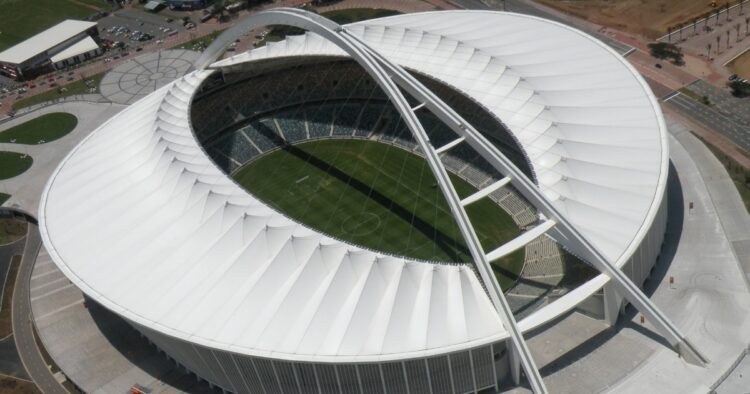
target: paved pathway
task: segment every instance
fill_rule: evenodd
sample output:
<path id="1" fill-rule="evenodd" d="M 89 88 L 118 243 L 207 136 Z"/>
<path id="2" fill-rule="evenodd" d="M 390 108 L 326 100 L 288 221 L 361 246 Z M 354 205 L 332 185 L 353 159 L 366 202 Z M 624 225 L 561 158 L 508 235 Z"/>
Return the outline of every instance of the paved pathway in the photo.
<path id="1" fill-rule="evenodd" d="M 548 387 L 554 387 L 556 393 L 614 392 L 619 393 L 705 393 L 730 370 L 750 341 L 750 294 L 745 276 L 750 270 L 750 219 L 728 174 L 707 148 L 682 125 L 668 118 L 670 152 L 674 170 L 670 173 L 669 196 L 669 222 L 661 257 L 645 287 L 650 297 L 698 347 L 711 361 L 707 368 L 694 367 L 680 359 L 647 322 L 643 325 L 631 307 L 613 330 L 600 322 L 576 312 L 564 318 L 550 328 L 529 339 L 530 346 Z M 509 392 L 518 393 L 527 392 L 524 388 L 511 388 Z M 669 276 L 676 278 L 673 286 L 669 284 Z"/>
<path id="2" fill-rule="evenodd" d="M 42 343 L 56 362 L 70 379 L 88 392 L 103 393 L 125 392 L 135 383 L 150 387 L 154 393 L 190 392 L 194 393 L 211 392 L 206 384 L 200 383 L 163 357 L 119 317 L 93 303 L 85 304 L 81 291 L 72 286 L 52 262 L 43 246 L 39 254 L 39 262 L 35 262 L 39 248 L 39 236 L 34 225 L 32 241 L 27 247 L 14 296 L 14 339 L 30 377 L 47 393 L 66 392 L 55 381 L 38 352 L 31 331 L 32 315 Z M 72 113 L 80 119 L 77 127 L 69 134 L 61 139 L 41 145 L 0 144 L 0 149 L 27 153 L 35 159 L 31 169 L 18 177 L 0 181 L 0 190 L 13 195 L 6 205 L 15 206 L 34 214 L 38 211 L 39 199 L 51 173 L 70 150 L 102 123 L 125 107 L 121 105 L 72 102 L 50 106 L 0 125 L 0 131 L 47 113 L 60 111 Z"/>
<path id="3" fill-rule="evenodd" d="M 101 94 L 112 102 L 122 104 L 132 104 L 161 87 L 184 75 L 190 68 L 195 60 L 199 57 L 200 53 L 187 50 L 165 50 L 139 56 L 118 66 L 106 74 L 101 83 L 100 88 Z"/>
<path id="4" fill-rule="evenodd" d="M 17 207 L 36 216 L 40 197 L 44 187 L 52 172 L 73 147 L 92 131 L 106 120 L 124 108 L 122 105 L 79 102 L 67 102 L 53 105 L 19 117 L 13 120 L 0 124 L 0 131 L 4 130 L 32 119 L 46 113 L 59 112 L 66 112 L 75 115 L 78 119 L 78 123 L 74 130 L 60 139 L 40 145 L 27 145 L 7 143 L 0 143 L 0 150 L 18 152 L 30 155 L 34 161 L 31 168 L 22 174 L 13 178 L 0 181 L 0 191 L 11 195 L 10 199 L 2 205 Z"/>
<path id="5" fill-rule="evenodd" d="M 156 392 L 165 393 L 187 392 L 192 393 L 212 393 L 207 384 L 198 382 L 161 355 L 123 319 L 85 296 L 77 287 L 70 282 L 54 263 L 43 246 L 33 268 L 30 285 L 31 307 L 40 341 L 68 378 L 84 391 L 90 393 L 124 393 L 135 384 L 152 389 Z"/>
<path id="6" fill-rule="evenodd" d="M 701 142 L 680 124 L 669 121 L 671 158 L 678 172 L 683 190 L 685 215 L 683 228 L 679 235 L 679 244 L 675 252 L 673 265 L 667 274 L 676 278 L 675 287 L 661 286 L 652 298 L 672 315 L 681 329 L 712 362 L 705 368 L 694 367 L 675 359 L 670 351 L 661 349 L 613 389 L 628 392 L 666 391 L 689 392 L 706 392 L 733 364 L 750 342 L 750 295 L 748 288 L 747 275 L 750 271 L 750 262 L 738 246 L 750 242 L 750 218 L 731 179 L 722 165 Z"/>
<path id="7" fill-rule="evenodd" d="M 46 394 L 66 394 L 67 390 L 55 379 L 39 351 L 34 337 L 29 290 L 32 271 L 37 255 L 41 246 L 41 237 L 35 225 L 29 223 L 29 231 L 25 248 L 14 291 L 12 315 L 14 337 L 19 355 L 29 375 L 41 390 Z"/>
<path id="8" fill-rule="evenodd" d="M 671 42 L 679 45 L 684 50 L 706 58 L 708 54 L 707 45 L 711 44 L 710 58 L 715 60 L 715 64 L 721 65 L 735 56 L 748 47 L 749 33 L 745 19 L 750 17 L 750 1 L 744 0 L 741 14 L 735 0 L 730 2 L 732 6 L 728 14 L 722 9 L 718 18 L 713 14 L 707 21 L 702 18 L 694 27 L 691 21 L 684 20 L 690 24 L 672 33 L 670 39 L 668 34 L 658 40 L 665 42 Z M 717 36 L 720 40 L 717 46 Z M 721 0 L 718 4 L 725 4 Z M 680 30 L 682 33 L 680 41 Z M 736 29 L 739 24 L 739 30 Z"/>

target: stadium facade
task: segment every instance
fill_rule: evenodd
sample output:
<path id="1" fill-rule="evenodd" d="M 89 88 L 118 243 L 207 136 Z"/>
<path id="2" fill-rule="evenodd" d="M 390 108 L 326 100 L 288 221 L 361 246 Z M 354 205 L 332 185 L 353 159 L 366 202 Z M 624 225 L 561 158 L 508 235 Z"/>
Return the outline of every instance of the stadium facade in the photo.
<path id="1" fill-rule="evenodd" d="M 642 311 L 673 346 L 690 361 L 704 360 L 633 284 L 642 285 L 660 253 L 667 220 L 668 155 L 665 126 L 659 106 L 646 83 L 621 56 L 585 33 L 546 20 L 512 13 L 458 11 L 411 14 L 365 21 L 341 28 L 323 18 L 296 10 L 278 9 L 251 17 L 221 35 L 196 63 L 196 70 L 128 107 L 86 138 L 61 164 L 46 186 L 39 212 L 41 237 L 56 264 L 86 295 L 124 318 L 171 358 L 206 381 L 229 392 L 374 393 L 454 393 L 494 391 L 507 382 L 519 382 L 522 370 L 536 392 L 545 391 L 521 334 L 540 329 L 571 310 L 578 309 L 614 323 L 626 299 Z M 461 137 L 437 145 L 426 124 L 406 123 L 405 133 L 379 139 L 420 153 L 428 160 L 467 143 L 503 174 L 493 178 L 491 171 L 476 167 L 466 177 L 492 189 L 477 198 L 505 190 L 534 211 L 522 235 L 495 251 L 479 254 L 476 266 L 417 261 L 355 246 L 292 221 L 234 183 L 228 173 L 281 144 L 340 135 L 370 139 L 388 109 L 373 110 L 373 94 L 401 116 L 428 110 Z M 488 277 L 482 262 L 543 237 L 602 272 L 516 321 L 496 281 Z M 216 62 L 226 45 L 255 26 L 280 24 L 306 28 L 309 32 Z M 242 125 L 262 124 L 262 115 L 323 100 L 334 107 L 322 122 L 304 114 L 294 128 L 291 117 L 269 121 L 273 139 L 254 128 L 226 137 Z M 371 98 L 352 115 L 335 109 L 339 92 L 358 95 Z M 456 95 L 455 101 L 480 114 L 456 113 L 423 89 Z M 430 163 L 434 171 L 460 172 L 446 160 Z M 364 89 L 358 72 L 370 75 L 379 89 Z M 481 145 L 487 137 L 501 142 L 503 152 Z M 498 124 L 494 137 L 472 122 Z M 396 80 L 409 97 L 395 91 L 384 79 Z M 303 101 L 295 91 L 312 91 Z"/>

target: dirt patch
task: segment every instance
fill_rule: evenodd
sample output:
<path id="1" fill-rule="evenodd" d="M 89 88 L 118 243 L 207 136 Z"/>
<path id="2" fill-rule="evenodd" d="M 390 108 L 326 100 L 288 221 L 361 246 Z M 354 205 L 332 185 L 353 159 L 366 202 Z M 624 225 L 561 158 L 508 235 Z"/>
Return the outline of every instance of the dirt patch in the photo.
<path id="1" fill-rule="evenodd" d="M 682 23 L 692 22 L 693 18 L 701 16 L 707 12 L 716 11 L 718 8 L 711 8 L 708 0 L 622 0 L 618 1 L 606 0 L 585 0 L 571 1 L 549 0 L 535 0 L 541 3 L 601 25 L 612 27 L 621 30 L 644 35 L 650 38 L 657 38 L 667 33 L 667 27 Z"/>
<path id="2" fill-rule="evenodd" d="M 731 71 L 745 79 L 750 79 L 750 49 L 742 55 L 737 58 L 731 62 L 728 66 Z"/>
<path id="3" fill-rule="evenodd" d="M 0 394 L 35 394 L 40 392 L 34 383 L 10 377 L 0 376 Z"/>
<path id="4" fill-rule="evenodd" d="M 13 219 L 4 218 L 0 218 L 0 245 L 5 245 L 14 242 L 19 239 L 23 238 L 27 232 L 27 226 L 26 222 Z"/>

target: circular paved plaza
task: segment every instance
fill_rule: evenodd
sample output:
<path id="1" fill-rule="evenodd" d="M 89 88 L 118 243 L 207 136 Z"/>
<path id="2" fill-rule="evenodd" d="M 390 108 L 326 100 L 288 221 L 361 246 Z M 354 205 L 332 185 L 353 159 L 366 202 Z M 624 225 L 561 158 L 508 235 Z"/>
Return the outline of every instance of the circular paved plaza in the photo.
<path id="1" fill-rule="evenodd" d="M 165 50 L 159 52 L 144 54 L 121 64 L 105 75 L 101 83 L 101 94 L 114 103 L 128 104 L 133 103 L 157 89 L 182 76 L 188 71 L 194 61 L 199 57 L 199 53 L 187 50 Z"/>

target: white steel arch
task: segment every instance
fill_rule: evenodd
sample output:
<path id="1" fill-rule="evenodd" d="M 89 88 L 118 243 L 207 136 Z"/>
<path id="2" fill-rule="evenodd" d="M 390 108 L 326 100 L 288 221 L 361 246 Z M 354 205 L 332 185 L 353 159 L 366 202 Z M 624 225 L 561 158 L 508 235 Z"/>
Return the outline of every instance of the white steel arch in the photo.
<path id="1" fill-rule="evenodd" d="M 474 259 L 478 271 L 493 303 L 511 337 L 513 348 L 535 393 L 547 391 L 501 289 L 490 268 L 490 262 L 506 255 L 528 243 L 538 236 L 551 231 L 558 240 L 570 245 L 598 270 L 609 277 L 618 291 L 650 320 L 677 351 L 689 362 L 703 366 L 707 361 L 668 318 L 659 310 L 621 270 L 611 262 L 552 205 L 531 180 L 466 121 L 401 67 L 388 60 L 343 27 L 321 16 L 300 10 L 280 8 L 260 13 L 245 19 L 218 37 L 193 66 L 198 69 L 205 69 L 219 58 L 228 43 L 255 27 L 270 25 L 286 25 L 302 28 L 317 34 L 337 45 L 362 66 L 383 89 L 399 112 L 422 149 Z M 485 197 L 507 183 L 512 183 L 543 215 L 543 220 L 534 228 L 495 250 L 487 252 L 483 249 L 463 207 Z M 485 159 L 506 177 L 461 201 L 458 196 L 438 155 L 464 142 L 468 143 Z M 429 109 L 459 136 L 456 140 L 441 147 L 433 147 L 415 113 L 423 107 Z M 423 103 L 411 108 L 396 84 Z"/>
<path id="2" fill-rule="evenodd" d="M 491 300 L 511 338 L 513 345 L 512 351 L 523 367 L 534 393 L 548 393 L 541 376 L 499 284 L 493 274 L 490 265 L 490 255 L 484 251 L 458 195 L 438 155 L 440 150 L 446 151 L 464 141 L 464 136 L 444 147 L 436 149 L 432 146 L 426 133 L 416 115 L 419 106 L 411 108 L 394 81 L 392 68 L 387 74 L 384 66 L 389 63 L 383 59 L 376 59 L 372 50 L 352 39 L 341 26 L 319 15 L 296 9 L 278 8 L 248 17 L 220 36 L 205 50 L 204 54 L 195 64 L 195 68 L 203 68 L 217 60 L 228 43 L 256 27 L 270 25 L 286 25 L 298 27 L 316 33 L 340 47 L 359 63 L 388 96 L 417 140 L 444 195 L 475 262 L 476 267 L 487 289 Z M 530 242 L 533 238 L 525 241 Z"/>

